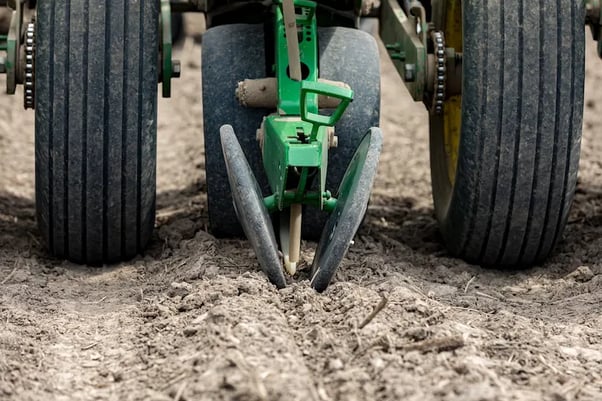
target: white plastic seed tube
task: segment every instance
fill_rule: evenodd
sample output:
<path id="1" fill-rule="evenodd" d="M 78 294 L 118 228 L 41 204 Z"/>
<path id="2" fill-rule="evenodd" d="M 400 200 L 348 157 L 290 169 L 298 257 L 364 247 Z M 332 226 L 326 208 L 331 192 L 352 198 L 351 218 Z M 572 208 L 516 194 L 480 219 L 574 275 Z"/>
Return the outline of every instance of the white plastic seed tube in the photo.
<path id="1" fill-rule="evenodd" d="M 302 204 L 294 204 L 290 206 L 290 219 L 289 250 L 289 256 L 288 267 L 285 262 L 285 267 L 288 273 L 292 275 L 296 273 L 297 266 L 300 260 L 301 231 L 302 227 Z"/>

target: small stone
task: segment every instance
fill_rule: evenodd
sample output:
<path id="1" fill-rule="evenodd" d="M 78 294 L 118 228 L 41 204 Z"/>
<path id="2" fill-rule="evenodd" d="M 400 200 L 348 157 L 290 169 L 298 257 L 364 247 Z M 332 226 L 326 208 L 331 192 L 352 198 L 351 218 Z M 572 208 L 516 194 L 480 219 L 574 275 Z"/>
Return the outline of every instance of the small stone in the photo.
<path id="1" fill-rule="evenodd" d="M 119 382 L 123 381 L 123 373 L 119 371 L 113 371 L 112 374 L 114 382 L 118 383 Z"/>
<path id="2" fill-rule="evenodd" d="M 195 318 L 191 323 L 194 325 L 200 325 L 204 323 L 204 321 L 208 318 L 209 314 L 207 313 L 208 312 L 204 313 Z"/>
<path id="3" fill-rule="evenodd" d="M 170 224 L 170 228 L 179 232 L 184 239 L 190 239 L 194 237 L 197 230 L 197 226 L 196 226 L 195 222 L 190 219 L 186 218 L 183 218 L 176 220 Z"/>
<path id="4" fill-rule="evenodd" d="M 371 364 L 375 370 L 380 370 L 385 367 L 385 363 L 381 358 L 377 357 L 371 360 Z"/>
<path id="5" fill-rule="evenodd" d="M 199 330 L 199 328 L 194 326 L 189 326 L 185 328 L 184 328 L 183 332 L 184 336 L 189 337 L 193 336 L 197 334 Z"/>
<path id="6" fill-rule="evenodd" d="M 577 269 L 570 273 L 566 276 L 567 278 L 572 279 L 578 282 L 586 282 L 591 280 L 594 276 L 594 274 L 589 266 L 579 266 Z"/>
<path id="7" fill-rule="evenodd" d="M 333 359 L 328 362 L 328 369 L 332 371 L 342 370 L 344 366 L 343 362 L 340 359 L 336 358 L 337 359 Z"/>
<path id="8" fill-rule="evenodd" d="M 10 396 L 13 394 L 13 390 L 12 389 L 9 385 L 9 383 L 2 381 L 0 381 L 0 395 L 5 394 L 3 395 Z"/>
<path id="9" fill-rule="evenodd" d="M 551 400 L 554 401 L 568 401 L 565 395 L 561 394 L 557 392 L 553 392 Z"/>
<path id="10" fill-rule="evenodd" d="M 403 333 L 403 336 L 408 338 L 414 341 L 421 341 L 426 339 L 431 336 L 431 331 L 426 328 L 422 327 L 413 327 L 415 328 L 410 328 Z"/>
<path id="11" fill-rule="evenodd" d="M 173 297 L 178 296 L 183 297 L 189 294 L 192 290 L 192 285 L 188 283 L 184 282 L 172 282 L 170 286 L 170 288 L 168 292 L 168 296 Z"/>
<path id="12" fill-rule="evenodd" d="M 573 358 L 578 358 L 582 360 L 594 362 L 598 363 L 602 362 L 602 352 L 594 349 L 585 348 L 581 347 L 560 347 L 560 351 L 567 356 Z"/>

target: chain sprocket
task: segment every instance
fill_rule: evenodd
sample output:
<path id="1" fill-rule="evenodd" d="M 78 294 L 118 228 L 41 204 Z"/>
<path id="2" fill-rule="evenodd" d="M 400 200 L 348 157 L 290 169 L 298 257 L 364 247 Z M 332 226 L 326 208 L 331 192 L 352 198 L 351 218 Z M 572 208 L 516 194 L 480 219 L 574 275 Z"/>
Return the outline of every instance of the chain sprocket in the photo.
<path id="1" fill-rule="evenodd" d="M 431 37 L 434 48 L 434 66 L 435 70 L 433 76 L 434 76 L 433 95 L 431 110 L 433 112 L 437 115 L 442 115 L 444 111 L 444 104 L 446 93 L 447 72 L 446 59 L 446 49 L 444 33 L 440 31 L 431 31 Z"/>
<path id="2" fill-rule="evenodd" d="M 24 105 L 25 109 L 35 109 L 35 29 L 35 21 L 31 21 L 27 26 L 27 29 L 25 35 L 25 63 L 24 86 Z"/>

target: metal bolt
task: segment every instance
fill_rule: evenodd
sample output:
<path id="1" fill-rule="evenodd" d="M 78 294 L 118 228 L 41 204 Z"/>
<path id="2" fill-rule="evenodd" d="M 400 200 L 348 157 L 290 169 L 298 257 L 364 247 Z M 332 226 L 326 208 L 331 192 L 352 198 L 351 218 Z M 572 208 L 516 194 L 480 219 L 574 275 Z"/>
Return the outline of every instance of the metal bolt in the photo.
<path id="1" fill-rule="evenodd" d="M 1 56 L 0 57 L 0 73 L 6 73 L 6 58 Z"/>
<path id="2" fill-rule="evenodd" d="M 338 138 L 335 134 L 335 128 L 333 127 L 328 127 L 327 129 L 327 133 L 329 141 L 329 147 L 334 148 L 338 147 Z"/>
<path id="3" fill-rule="evenodd" d="M 414 82 L 416 78 L 416 65 L 414 64 L 405 64 L 404 67 L 404 80 L 407 82 Z"/>
<path id="4" fill-rule="evenodd" d="M 337 148 L 338 146 L 338 136 L 333 136 L 330 140 L 330 147 L 333 148 Z"/>
<path id="5" fill-rule="evenodd" d="M 178 60 L 173 60 L 172 63 L 172 78 L 180 78 L 181 74 L 181 62 Z"/>

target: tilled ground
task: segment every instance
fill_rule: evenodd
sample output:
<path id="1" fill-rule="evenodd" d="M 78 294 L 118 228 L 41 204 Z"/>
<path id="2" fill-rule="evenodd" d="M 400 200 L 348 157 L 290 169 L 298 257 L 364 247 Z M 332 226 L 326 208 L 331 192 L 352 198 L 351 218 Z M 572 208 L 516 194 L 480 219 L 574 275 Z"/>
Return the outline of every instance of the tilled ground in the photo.
<path id="1" fill-rule="evenodd" d="M 181 50 L 185 76 L 174 84 L 175 99 L 160 102 L 157 231 L 147 255 L 117 266 L 92 269 L 49 258 L 36 231 L 33 197 L 33 114 L 22 111 L 20 97 L 0 96 L 0 399 L 29 400 L 450 400 L 602 400 L 602 165 L 602 140 L 595 134 L 602 129 L 602 63 L 589 48 L 582 165 L 578 191 L 564 242 L 545 265 L 518 272 L 485 270 L 450 257 L 441 244 L 433 214 L 429 183 L 427 115 L 422 106 L 412 102 L 390 64 L 383 59 L 383 126 L 386 144 L 367 219 L 332 286 L 321 296 L 308 288 L 306 270 L 284 290 L 277 291 L 263 276 L 246 241 L 216 239 L 207 232 L 200 90 L 200 48 L 189 39 Z M 385 297 L 386 307 L 364 327 L 364 320 Z M 304 244 L 304 260 L 311 261 L 315 244 Z"/>

